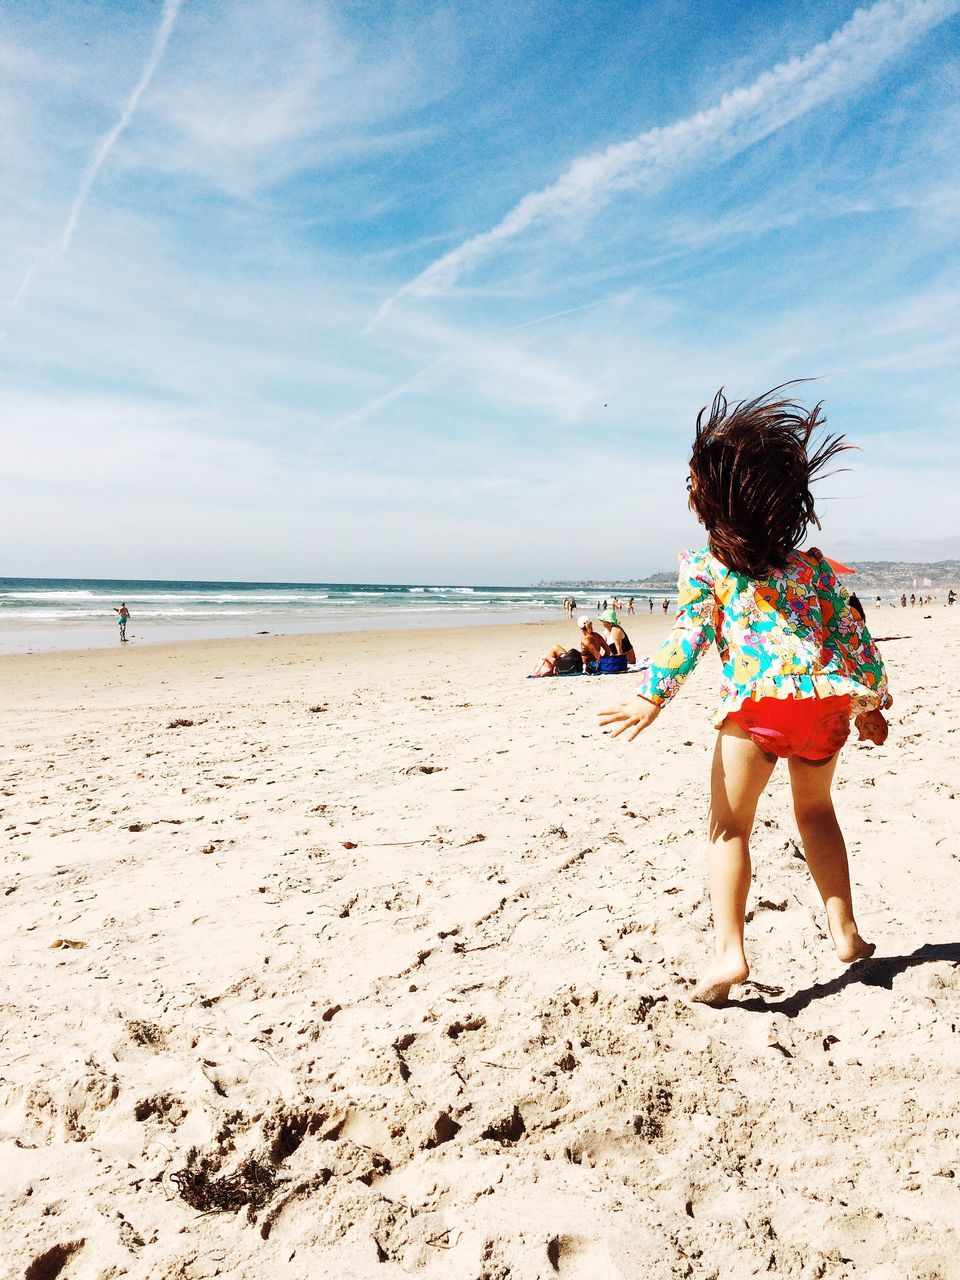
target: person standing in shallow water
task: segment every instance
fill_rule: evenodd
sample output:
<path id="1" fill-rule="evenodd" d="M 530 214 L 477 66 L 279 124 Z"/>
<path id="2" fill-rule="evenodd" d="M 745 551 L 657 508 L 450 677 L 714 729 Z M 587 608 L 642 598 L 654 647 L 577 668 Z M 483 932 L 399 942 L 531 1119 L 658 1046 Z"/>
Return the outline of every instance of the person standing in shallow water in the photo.
<path id="1" fill-rule="evenodd" d="M 114 608 L 114 612 L 118 614 L 119 633 L 121 642 L 125 643 L 127 639 L 126 636 L 126 626 L 129 619 L 130 615 L 127 605 L 122 602 L 120 608 Z"/>
<path id="2" fill-rule="evenodd" d="M 643 664 L 635 700 L 600 713 L 600 726 L 615 726 L 612 737 L 628 732 L 630 741 L 652 724 L 710 644 L 717 643 L 723 666 L 709 809 L 709 875 L 716 955 L 691 995 L 704 1004 L 727 1000 L 731 988 L 750 977 L 744 946 L 745 915 L 752 873 L 750 842 L 758 802 L 780 757 L 788 760 L 794 811 L 808 867 L 824 903 L 829 930 L 838 958 L 846 964 L 871 956 L 876 947 L 861 937 L 854 915 L 847 853 L 830 794 L 833 776 L 854 715 L 860 738 L 882 746 L 889 730 L 881 710 L 891 705 L 884 665 L 868 631 L 850 607 L 847 594 L 819 549 L 796 550 L 816 516 L 810 485 L 829 461 L 848 446 L 841 436 L 827 436 L 809 453 L 810 436 L 822 425 L 819 403 L 810 413 L 776 389 L 751 401 L 729 406 L 722 392 L 698 415 L 688 483 L 689 505 L 708 533 L 708 546 L 682 555 L 676 625 L 660 649 Z"/>

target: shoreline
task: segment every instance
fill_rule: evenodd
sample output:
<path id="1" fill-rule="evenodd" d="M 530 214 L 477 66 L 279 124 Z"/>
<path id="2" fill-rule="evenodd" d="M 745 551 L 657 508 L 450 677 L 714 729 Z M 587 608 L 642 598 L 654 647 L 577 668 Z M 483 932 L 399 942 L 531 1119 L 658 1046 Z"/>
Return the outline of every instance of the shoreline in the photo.
<path id="1" fill-rule="evenodd" d="M 0 607 L 0 658 L 23 654 L 37 656 L 45 653 L 144 648 L 169 645 L 332 635 L 349 636 L 385 633 L 397 635 L 546 624 L 567 625 L 559 600 L 552 606 L 492 605 L 488 607 L 372 608 L 361 605 L 324 614 L 305 615 L 282 611 L 240 618 L 212 613 L 209 618 L 163 619 L 133 613 L 128 628 L 128 642 L 121 647 L 114 618 L 108 613 L 100 620 L 55 617 L 48 620 L 32 617 L 27 620 Z M 897 620 L 949 610 L 945 593 L 929 602 L 901 607 L 900 596 L 911 594 L 912 588 L 886 593 L 878 606 L 871 587 L 847 581 L 850 591 L 859 589 L 869 625 L 875 633 Z M 676 591 L 643 597 L 634 616 L 620 611 L 622 625 L 638 629 L 675 616 Z M 598 612 L 592 607 L 576 612 L 596 619 Z M 651 597 L 656 603 L 652 614 L 645 604 Z M 661 614 L 663 600 L 669 601 L 667 615 Z"/>
<path id="2" fill-rule="evenodd" d="M 508 625 L 535 625 L 552 620 L 532 611 L 519 618 L 514 614 L 456 614 L 452 612 L 441 621 L 434 616 L 427 620 L 415 615 L 395 619 L 381 614 L 330 619 L 329 625 L 317 625 L 315 618 L 300 624 L 284 620 L 280 629 L 251 630 L 253 624 L 198 623 L 150 624 L 147 634 L 137 634 L 135 617 L 128 626 L 128 641 L 122 645 L 117 638 L 117 626 L 108 620 L 105 627 L 82 624 L 58 624 L 65 629 L 56 635 L 52 627 L 40 636 L 34 631 L 30 639 L 21 638 L 13 629 L 0 626 L 0 658 L 26 654 L 66 653 L 154 648 L 158 646 L 321 636 L 420 633 Z M 63 634 L 68 627 L 72 635 Z M 567 621 L 560 615 L 559 623 Z"/>
<path id="3" fill-rule="evenodd" d="M 29 638 L 12 623 L 0 623 L 0 663 L 9 658 L 135 650 L 201 645 L 329 637 L 392 636 L 398 643 L 401 636 L 509 628 L 555 627 L 576 633 L 575 623 L 559 611 L 546 617 L 543 610 L 479 611 L 437 611 L 442 617 L 410 613 L 377 613 L 331 618 L 318 627 L 317 620 L 285 619 L 280 629 L 250 630 L 251 624 L 202 623 L 148 624 L 148 634 L 138 635 L 136 617 L 131 621 L 127 643 L 118 642 L 116 625 L 108 621 L 102 625 L 59 623 L 38 634 L 32 623 Z M 865 600 L 867 623 L 875 637 L 892 624 L 953 612 L 944 598 L 931 604 L 902 607 L 892 599 L 879 605 Z M 639 634 L 652 627 L 657 632 L 674 622 L 676 594 L 669 596 L 669 609 L 665 615 L 660 607 L 663 596 L 657 598 L 654 612 L 645 608 L 632 615 L 620 612 L 621 624 Z M 579 609 L 579 615 L 597 619 L 597 612 Z"/>
<path id="4" fill-rule="evenodd" d="M 94 628 L 82 626 L 83 638 L 78 635 L 82 624 L 77 625 L 72 636 L 56 637 L 53 643 L 34 643 L 37 647 L 28 647 L 24 640 L 14 647 L 7 647 L 8 638 L 12 633 L 0 627 L 0 659 L 18 656 L 40 656 L 45 654 L 123 651 L 171 646 L 284 639 L 308 639 L 312 637 L 404 636 L 510 627 L 556 626 L 577 632 L 575 622 L 558 611 L 556 615 L 545 617 L 543 611 L 526 611 L 467 613 L 450 611 L 440 619 L 435 616 L 428 619 L 415 615 L 398 616 L 378 614 L 361 617 L 331 619 L 329 626 L 317 627 L 315 619 L 300 626 L 285 624 L 282 630 L 250 631 L 246 625 L 231 632 L 222 626 L 208 628 L 186 624 L 152 628 L 155 634 L 141 636 L 134 630 L 136 619 L 128 625 L 128 641 L 122 645 L 117 638 L 115 624 Z M 659 606 L 653 614 L 620 615 L 623 624 L 637 629 L 654 622 L 673 621 L 673 607 L 664 615 Z M 596 619 L 596 612 L 585 615 Z"/>

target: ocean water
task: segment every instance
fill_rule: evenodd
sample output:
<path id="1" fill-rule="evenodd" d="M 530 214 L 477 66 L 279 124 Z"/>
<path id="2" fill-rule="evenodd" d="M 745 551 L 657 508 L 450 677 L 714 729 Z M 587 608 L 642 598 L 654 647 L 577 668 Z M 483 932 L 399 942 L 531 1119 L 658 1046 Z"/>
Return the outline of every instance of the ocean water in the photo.
<path id="1" fill-rule="evenodd" d="M 116 607 L 125 601 L 131 613 L 126 635 L 132 643 L 223 637 L 389 628 L 469 625 L 484 623 L 562 619 L 563 590 L 525 587 L 452 585 L 315 584 L 0 578 L 0 652 L 87 647 L 118 643 Z M 596 598 L 580 603 L 595 612 Z"/>

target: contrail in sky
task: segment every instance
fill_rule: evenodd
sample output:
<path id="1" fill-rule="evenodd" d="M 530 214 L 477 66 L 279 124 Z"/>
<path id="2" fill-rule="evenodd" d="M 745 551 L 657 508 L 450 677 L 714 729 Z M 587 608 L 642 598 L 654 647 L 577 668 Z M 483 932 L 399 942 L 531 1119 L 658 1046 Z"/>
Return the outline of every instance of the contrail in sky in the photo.
<path id="1" fill-rule="evenodd" d="M 387 405 L 411 391 L 438 369 L 452 360 L 458 352 L 449 351 L 423 366 L 402 383 L 338 419 L 329 426 L 324 434 L 328 437 L 348 426 L 358 425 Z M 573 314 L 598 307 L 630 295 L 621 293 L 604 297 L 480 335 L 483 341 L 503 336 Z"/>
<path id="2" fill-rule="evenodd" d="M 164 0 L 160 22 L 149 54 L 137 83 L 122 109 L 116 123 L 100 141 L 86 165 L 63 229 L 55 243 L 37 257 L 27 271 L 10 304 L 11 308 L 16 307 L 28 288 L 35 273 L 41 269 L 48 269 L 57 263 L 68 250 L 84 205 L 100 171 L 114 146 L 128 125 L 164 54 L 183 0 Z"/>
<path id="3" fill-rule="evenodd" d="M 727 93 L 715 106 L 667 126 L 654 128 L 630 140 L 576 158 L 555 182 L 543 190 L 526 194 L 493 228 L 473 236 L 436 260 L 383 303 L 366 329 L 373 330 L 401 300 L 426 298 L 448 292 L 465 272 L 526 231 L 600 209 L 620 193 L 662 179 L 669 174 L 729 158 L 834 97 L 847 96 L 876 76 L 884 65 L 915 40 L 960 10 L 960 0 L 882 0 L 869 8 L 860 9 L 830 37 L 803 55 L 762 74 L 750 86 Z"/>

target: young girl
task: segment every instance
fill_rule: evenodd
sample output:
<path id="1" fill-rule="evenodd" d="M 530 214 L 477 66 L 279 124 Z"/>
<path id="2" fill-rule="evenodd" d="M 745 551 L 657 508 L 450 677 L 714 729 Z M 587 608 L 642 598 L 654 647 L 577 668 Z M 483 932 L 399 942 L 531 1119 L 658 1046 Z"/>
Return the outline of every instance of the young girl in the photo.
<path id="1" fill-rule="evenodd" d="M 846 850 L 829 793 L 840 749 L 848 737 L 851 714 L 861 737 L 882 745 L 888 729 L 880 709 L 891 704 L 883 664 L 866 627 L 849 607 L 847 595 L 819 550 L 796 551 L 811 521 L 819 526 L 809 485 L 828 461 L 848 446 L 841 437 L 827 436 L 808 454 L 811 435 L 822 423 L 819 404 L 809 413 L 776 389 L 754 400 L 730 407 L 722 393 L 698 415 L 688 483 L 689 504 L 708 533 L 708 548 L 681 555 L 677 623 L 660 649 L 642 665 L 636 700 L 600 714 L 602 726 L 617 724 L 612 737 L 629 731 L 630 741 L 653 722 L 713 641 L 722 659 L 721 702 L 713 721 L 719 728 L 711 775 L 709 878 L 716 943 L 715 960 L 693 993 L 693 999 L 708 1003 L 726 999 L 732 986 L 745 981 L 750 973 L 744 952 L 744 919 L 751 874 L 749 841 L 758 801 L 779 758 L 788 758 L 794 809 L 810 871 L 824 902 L 830 933 L 839 958 L 848 963 L 870 956 L 876 948 L 861 937 L 854 917 Z"/>

